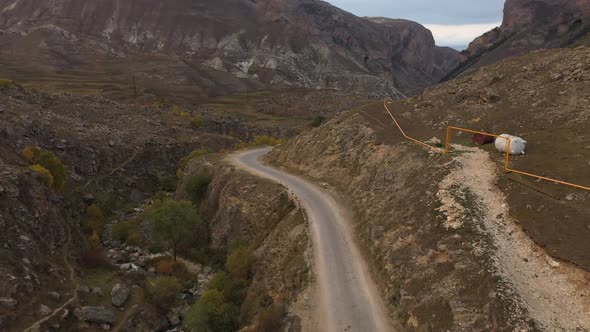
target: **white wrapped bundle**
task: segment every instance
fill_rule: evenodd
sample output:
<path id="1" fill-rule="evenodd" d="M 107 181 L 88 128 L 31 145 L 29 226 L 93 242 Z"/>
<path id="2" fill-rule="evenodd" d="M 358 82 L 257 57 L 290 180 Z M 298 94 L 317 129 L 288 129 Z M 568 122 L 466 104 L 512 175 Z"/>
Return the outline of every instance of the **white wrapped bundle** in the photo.
<path id="1" fill-rule="evenodd" d="M 498 151 L 506 153 L 508 142 L 506 138 L 510 139 L 510 155 L 524 155 L 527 142 L 519 137 L 507 134 L 501 134 L 495 141 L 495 146 Z"/>

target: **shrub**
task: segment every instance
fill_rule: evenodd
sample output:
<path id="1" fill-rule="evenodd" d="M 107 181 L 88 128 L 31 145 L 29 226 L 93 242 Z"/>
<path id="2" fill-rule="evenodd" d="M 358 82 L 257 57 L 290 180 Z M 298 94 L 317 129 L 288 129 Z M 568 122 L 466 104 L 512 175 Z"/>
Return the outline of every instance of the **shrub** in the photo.
<path id="1" fill-rule="evenodd" d="M 86 216 L 88 224 L 91 228 L 91 229 L 99 234 L 102 234 L 105 224 L 105 218 L 103 213 L 99 206 L 95 204 L 91 204 L 93 205 L 88 206 L 86 210 Z"/>
<path id="2" fill-rule="evenodd" d="M 166 176 L 160 178 L 159 181 L 160 190 L 167 192 L 173 192 L 175 191 L 177 186 L 178 178 L 174 176 Z"/>
<path id="3" fill-rule="evenodd" d="M 238 330 L 238 320 L 237 322 L 238 311 L 237 307 L 227 302 L 222 293 L 215 289 L 211 289 L 204 292 L 200 299 L 190 308 L 185 317 L 185 321 L 184 326 L 190 331 L 196 332 L 207 331 L 232 332 Z"/>
<path id="4" fill-rule="evenodd" d="M 197 175 L 189 178 L 186 185 L 186 192 L 188 196 L 194 204 L 200 203 L 205 197 L 208 190 L 208 187 L 211 181 L 210 177 L 206 175 Z"/>
<path id="5" fill-rule="evenodd" d="M 139 246 L 144 242 L 144 238 L 139 227 L 138 223 L 133 221 L 134 222 L 120 222 L 113 225 L 112 232 L 112 238 L 116 240 L 124 242 L 130 245 Z"/>
<path id="6" fill-rule="evenodd" d="M 285 313 L 284 309 L 280 306 L 275 305 L 259 313 L 258 315 L 253 329 L 249 330 L 252 332 L 270 332 L 279 331 L 282 325 L 282 321 Z"/>
<path id="7" fill-rule="evenodd" d="M 142 234 L 137 227 L 126 239 L 125 242 L 130 245 L 135 246 L 139 246 L 143 244 L 145 239 L 144 238 Z"/>
<path id="8" fill-rule="evenodd" d="M 24 148 L 22 152 L 22 155 L 25 160 L 30 163 L 33 163 L 34 158 L 39 155 L 40 151 L 40 149 L 35 147 L 28 146 Z"/>
<path id="9" fill-rule="evenodd" d="M 210 150 L 206 149 L 199 149 L 192 151 L 189 155 L 181 159 L 181 168 L 184 169 L 189 162 L 193 159 L 202 156 L 212 153 Z"/>
<path id="10" fill-rule="evenodd" d="M 5 89 L 9 88 L 12 83 L 12 81 L 5 79 L 0 79 L 0 89 Z"/>
<path id="11" fill-rule="evenodd" d="M 204 120 L 203 116 L 199 115 L 197 115 L 191 119 L 191 126 L 196 129 L 201 128 L 204 124 Z"/>
<path id="12" fill-rule="evenodd" d="M 311 126 L 315 128 L 320 126 L 324 123 L 326 119 L 325 117 L 320 115 L 321 116 L 316 116 L 311 123 Z"/>
<path id="13" fill-rule="evenodd" d="M 200 218 L 197 209 L 188 201 L 176 201 L 167 199 L 160 202 L 156 202 L 150 211 L 148 216 L 154 226 L 155 235 L 166 245 L 173 251 L 174 260 L 176 260 L 178 250 L 186 246 L 194 237 L 194 231 L 200 222 Z"/>
<path id="14" fill-rule="evenodd" d="M 66 177 L 66 171 L 60 159 L 51 152 L 49 151 L 43 151 L 36 147 L 27 146 L 22 152 L 23 158 L 29 162 L 29 163 L 42 166 L 45 169 L 50 172 L 53 178 L 53 187 L 58 190 L 63 190 L 65 185 Z"/>
<path id="15" fill-rule="evenodd" d="M 212 277 L 207 286 L 207 289 L 214 290 L 221 292 L 226 300 L 235 304 L 238 305 L 242 303 L 245 295 L 245 283 L 241 281 L 234 281 L 230 275 L 222 271 L 217 273 Z"/>
<path id="16" fill-rule="evenodd" d="M 106 257 L 101 249 L 94 249 L 83 252 L 80 257 L 80 265 L 90 268 L 102 268 L 111 266 L 109 259 Z"/>
<path id="17" fill-rule="evenodd" d="M 242 279 L 244 280 L 249 279 L 252 271 L 252 267 L 255 260 L 254 251 L 254 246 L 239 245 L 233 247 L 227 259 L 225 266 L 227 270 L 233 278 L 238 279 Z"/>
<path id="18" fill-rule="evenodd" d="M 176 116 L 183 117 L 181 118 L 186 118 L 190 117 L 190 114 L 184 111 L 178 106 L 174 106 L 172 110 L 172 113 Z"/>
<path id="19" fill-rule="evenodd" d="M 159 261 L 156 269 L 159 274 L 170 275 L 174 274 L 173 273 L 173 261 L 167 259 Z"/>
<path id="20" fill-rule="evenodd" d="M 30 169 L 38 174 L 42 182 L 48 187 L 53 187 L 54 183 L 54 179 L 51 173 L 46 169 L 42 166 L 38 164 L 34 164 L 36 165 L 31 166 Z"/>
<path id="21" fill-rule="evenodd" d="M 100 248 L 100 238 L 97 232 L 95 231 L 93 231 L 92 236 L 89 237 L 88 240 L 89 245 L 91 249 L 95 250 Z"/>
<path id="22" fill-rule="evenodd" d="M 146 286 L 148 297 L 152 303 L 156 305 L 158 308 L 166 310 L 170 308 L 174 303 L 178 294 L 181 290 L 181 286 L 177 278 L 168 276 L 162 276 L 152 280 L 148 281 Z"/>

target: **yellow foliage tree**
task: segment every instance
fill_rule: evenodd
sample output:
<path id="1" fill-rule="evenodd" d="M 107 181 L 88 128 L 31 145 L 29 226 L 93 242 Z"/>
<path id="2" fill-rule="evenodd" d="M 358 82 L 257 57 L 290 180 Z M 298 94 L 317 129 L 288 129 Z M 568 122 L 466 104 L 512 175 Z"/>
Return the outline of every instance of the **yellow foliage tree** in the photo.
<path id="1" fill-rule="evenodd" d="M 43 183 L 48 187 L 53 187 L 54 185 L 54 178 L 50 172 L 45 168 L 38 164 L 36 164 L 32 166 L 31 165 L 30 169 L 38 174 Z"/>
<path id="2" fill-rule="evenodd" d="M 89 237 L 88 241 L 91 249 L 98 249 L 100 244 L 100 239 L 98 234 L 96 230 L 93 230 L 93 232 L 92 236 Z"/>
<path id="3" fill-rule="evenodd" d="M 104 228 L 105 220 L 104 214 L 98 205 L 92 204 L 87 208 L 86 213 L 88 223 L 94 232 L 101 234 Z"/>

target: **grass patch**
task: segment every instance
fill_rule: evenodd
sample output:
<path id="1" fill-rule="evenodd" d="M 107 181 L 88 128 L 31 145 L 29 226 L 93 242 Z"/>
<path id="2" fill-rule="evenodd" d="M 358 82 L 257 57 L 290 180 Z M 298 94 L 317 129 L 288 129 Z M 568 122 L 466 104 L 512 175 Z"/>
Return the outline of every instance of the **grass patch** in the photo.
<path id="1" fill-rule="evenodd" d="M 0 79 L 0 89 L 7 89 L 12 85 L 12 81 L 7 79 Z"/>
<path id="2" fill-rule="evenodd" d="M 210 154 L 212 153 L 212 151 L 208 149 L 196 149 L 198 150 L 193 150 L 190 154 L 185 157 L 181 159 L 181 169 L 184 169 L 192 159 Z"/>

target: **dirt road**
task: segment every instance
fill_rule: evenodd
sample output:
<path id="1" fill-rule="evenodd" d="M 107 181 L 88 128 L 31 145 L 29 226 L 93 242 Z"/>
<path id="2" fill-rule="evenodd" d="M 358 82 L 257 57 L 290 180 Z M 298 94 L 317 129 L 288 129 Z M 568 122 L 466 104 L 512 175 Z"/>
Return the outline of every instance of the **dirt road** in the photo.
<path id="1" fill-rule="evenodd" d="M 310 222 L 314 248 L 314 264 L 319 283 L 320 294 L 320 303 L 317 313 L 323 331 L 392 331 L 384 306 L 376 287 L 367 271 L 366 265 L 353 239 L 351 227 L 346 213 L 329 194 L 320 188 L 302 179 L 280 170 L 263 165 L 258 158 L 269 152 L 270 147 L 238 153 L 232 156 L 232 160 L 237 166 L 257 175 L 279 182 L 292 191 L 306 211 Z"/>

